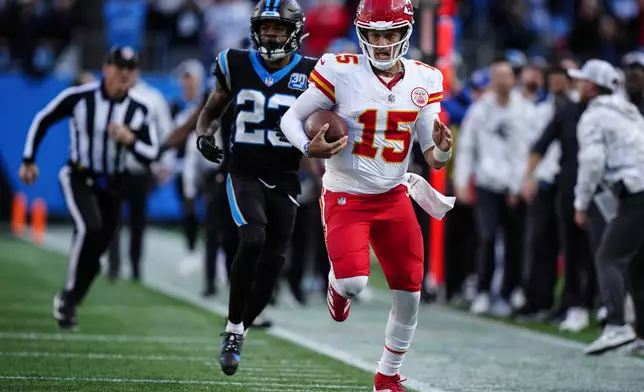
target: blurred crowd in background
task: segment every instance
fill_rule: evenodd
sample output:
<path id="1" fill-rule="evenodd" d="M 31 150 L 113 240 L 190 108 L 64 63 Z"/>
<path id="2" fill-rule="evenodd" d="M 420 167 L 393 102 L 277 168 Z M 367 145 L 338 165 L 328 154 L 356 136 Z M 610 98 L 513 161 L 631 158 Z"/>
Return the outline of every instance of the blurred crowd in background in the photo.
<path id="1" fill-rule="evenodd" d="M 0 70 L 20 69 L 35 75 L 58 71 L 67 72 L 79 67 L 91 69 L 99 65 L 93 57 L 115 44 L 131 46 L 141 52 L 144 59 L 143 70 L 163 72 L 172 68 L 185 58 L 199 58 L 207 65 L 221 48 L 242 47 L 247 45 L 249 18 L 254 4 L 249 0 L 71 0 L 1 0 L 0 5 Z M 582 61 L 589 58 L 601 58 L 617 64 L 624 53 L 644 44 L 642 0 L 462 0 L 458 2 L 455 63 L 462 77 L 492 60 L 493 53 L 513 49 L 541 62 L 561 53 L 572 52 Z M 306 29 L 310 34 L 303 47 L 304 54 L 318 56 L 327 51 L 351 51 L 358 47 L 353 21 L 358 0 L 302 0 L 301 4 L 306 13 Z M 415 33 L 411 47 L 417 46 L 417 37 Z M 411 49 L 410 53 L 413 57 L 418 52 Z"/>
<path id="2" fill-rule="evenodd" d="M 562 213 L 555 202 L 536 213 L 531 207 L 533 196 L 522 190 L 520 200 L 506 200 L 486 183 L 477 167 L 488 163 L 470 149 L 482 127 L 467 126 L 467 120 L 487 105 L 486 91 L 511 93 L 517 103 L 521 126 L 516 129 L 534 144 L 551 120 L 562 94 L 574 101 L 575 85 L 566 76 L 565 70 L 579 67 L 589 58 L 604 59 L 625 70 L 620 90 L 641 108 L 644 91 L 644 55 L 636 51 L 644 45 L 644 0 L 461 0 L 457 6 L 453 87 L 442 104 L 456 137 L 454 158 L 448 168 L 448 193 L 458 195 L 459 205 L 446 217 L 446 299 L 461 304 L 465 302 L 473 313 L 507 317 L 519 315 L 561 321 L 562 329 L 576 332 L 587 327 L 593 311 L 600 309 L 592 259 L 593 249 L 584 260 L 569 263 L 561 302 L 555 297 L 558 255 L 566 254 Z M 0 72 L 22 72 L 34 78 L 50 75 L 85 75 L 82 70 L 99 69 L 105 49 L 117 44 L 131 46 L 141 53 L 142 72 L 176 73 L 184 96 L 167 103 L 176 125 L 197 106 L 202 96 L 196 91 L 206 84 L 209 66 L 220 49 L 249 47 L 249 22 L 254 3 L 249 0 L 0 0 Z M 298 303 L 306 304 L 306 293 L 316 291 L 325 296 L 328 266 L 317 202 L 323 165 L 319 162 L 312 162 L 302 171 L 303 191 L 290 263 L 286 271 L 288 287 Z M 303 54 L 316 57 L 326 52 L 357 52 L 359 47 L 353 23 L 358 0 L 300 0 L 306 15 L 306 31 L 311 35 L 304 41 Z M 201 268 L 205 256 L 209 271 L 203 295 L 216 295 L 217 282 L 225 282 L 225 261 L 215 270 L 217 253 L 222 261 L 229 257 L 236 238 L 218 238 L 206 255 L 197 252 L 197 222 L 189 198 L 204 197 L 220 202 L 222 197 L 208 193 L 203 185 L 223 181 L 203 165 L 194 185 L 202 190 L 185 195 L 183 156 L 189 151 L 179 152 L 173 172 L 185 207 L 184 227 L 189 251 L 181 263 L 183 274 Z M 537 178 L 539 192 L 556 197 L 559 173 L 557 156 L 551 174 Z M 487 66 L 501 58 L 512 66 L 512 75 L 493 74 Z M 468 149 L 460 145 L 460 125 L 469 132 Z M 504 132 L 514 131 L 500 127 L 490 130 L 503 146 Z M 482 204 L 487 214 L 494 209 L 493 225 L 483 226 L 482 220 L 491 221 L 480 213 Z M 535 235 L 535 221 L 546 216 L 552 220 L 538 223 L 547 227 Z M 415 36 L 408 57 L 420 58 Z M 432 298 L 432 282 L 428 275 L 424 298 Z M 428 217 L 419 212 L 419 219 L 428 237 Z M 413 162 L 411 171 L 423 172 L 419 165 Z M 544 273 L 541 262 L 554 272 Z M 528 165 L 528 153 L 520 164 Z M 492 160 L 491 167 L 503 166 Z M 489 111 L 485 115 L 494 117 L 497 113 Z"/>

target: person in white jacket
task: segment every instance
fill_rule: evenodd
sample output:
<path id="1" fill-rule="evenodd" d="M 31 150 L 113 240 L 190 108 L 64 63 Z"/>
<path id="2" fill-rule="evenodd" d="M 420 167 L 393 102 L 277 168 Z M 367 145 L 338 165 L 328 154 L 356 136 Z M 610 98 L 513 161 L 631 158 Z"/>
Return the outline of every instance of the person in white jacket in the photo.
<path id="1" fill-rule="evenodd" d="M 644 119 L 635 105 L 625 99 L 622 94 L 617 94 L 619 75 L 612 65 L 604 61 L 591 59 L 579 70 L 568 71 L 570 76 L 580 80 L 580 101 L 589 103 L 578 124 L 577 133 L 579 146 L 578 157 L 579 164 L 574 203 L 576 223 L 583 228 L 587 225 L 587 212 L 591 203 L 595 203 L 608 223 L 596 256 L 596 266 L 602 301 L 607 310 L 606 324 L 601 335 L 583 351 L 587 354 L 598 354 L 629 343 L 639 338 L 636 344 L 644 350 L 644 256 Z M 635 309 L 636 331 L 624 320 L 624 302 L 626 286 L 630 286 Z"/>
<path id="2" fill-rule="evenodd" d="M 167 183 L 170 177 L 173 155 L 165 154 L 161 161 L 153 163 L 149 169 L 138 162 L 132 155 L 128 154 L 126 158 L 126 166 L 129 174 L 127 180 L 127 192 L 125 200 L 129 207 L 129 225 L 130 243 L 128 252 L 131 264 L 131 278 L 137 282 L 140 278 L 140 264 L 143 252 L 144 233 L 147 222 L 147 201 L 150 190 L 157 184 Z M 158 140 L 162 143 L 171 131 L 174 125 L 168 104 L 161 92 L 139 78 L 132 90 L 149 99 L 152 103 L 150 116 L 156 127 Z M 120 223 L 109 249 L 109 275 L 111 282 L 119 277 L 121 264 L 120 255 L 120 230 L 122 226 Z"/>
<path id="3" fill-rule="evenodd" d="M 504 59 L 491 64 L 491 86 L 489 91 L 469 108 L 460 130 L 459 145 L 455 155 L 454 181 L 456 197 L 461 203 L 474 203 L 475 219 L 477 225 L 478 243 L 477 271 L 478 275 L 478 294 L 471 306 L 471 311 L 477 315 L 491 311 L 500 316 L 509 316 L 512 310 L 509 305 L 509 298 L 520 282 L 523 238 L 523 218 L 524 212 L 519 199 L 523 174 L 528 154 L 530 129 L 533 125 L 534 105 L 513 89 L 516 82 L 511 66 Z M 505 238 L 505 249 L 504 278 L 499 300 L 493 304 L 490 297 L 492 280 L 495 269 L 495 245 L 499 227 L 503 227 Z M 474 195 L 470 186 L 472 177 L 477 191 Z"/>

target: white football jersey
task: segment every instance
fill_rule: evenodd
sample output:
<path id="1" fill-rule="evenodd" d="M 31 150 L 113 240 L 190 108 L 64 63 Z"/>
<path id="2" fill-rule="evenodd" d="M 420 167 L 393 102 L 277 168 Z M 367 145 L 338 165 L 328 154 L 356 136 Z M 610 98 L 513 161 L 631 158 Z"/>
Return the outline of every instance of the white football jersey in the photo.
<path id="1" fill-rule="evenodd" d="M 391 89 L 374 72 L 367 57 L 354 54 L 324 54 L 309 77 L 310 88 L 317 88 L 332 102 L 334 111 L 346 121 L 348 128 L 348 144 L 341 152 L 326 161 L 326 171 L 323 178 L 323 186 L 331 191 L 364 194 L 383 193 L 401 184 L 407 171 L 412 143 L 417 139 L 423 152 L 434 145 L 432 137 L 433 123 L 439 112 L 443 89 L 442 85 L 443 77 L 439 70 L 418 61 L 401 59 L 404 66 L 404 76 L 394 84 L 395 80 L 389 82 Z"/>

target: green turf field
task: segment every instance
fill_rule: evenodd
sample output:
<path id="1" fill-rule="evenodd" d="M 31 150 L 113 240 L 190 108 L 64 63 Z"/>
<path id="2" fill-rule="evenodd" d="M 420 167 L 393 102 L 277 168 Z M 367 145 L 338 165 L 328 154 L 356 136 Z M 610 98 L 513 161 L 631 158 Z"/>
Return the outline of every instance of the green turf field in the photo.
<path id="1" fill-rule="evenodd" d="M 223 320 L 213 314 L 128 282 L 112 285 L 100 277 L 79 314 L 80 332 L 59 333 L 51 314 L 52 297 L 62 285 L 67 262 L 59 255 L 0 234 L 0 391 L 214 391 L 221 392 L 244 391 L 284 392 L 327 391 L 369 391 L 372 384 L 372 375 L 257 331 L 252 331 L 246 345 L 241 369 L 235 377 L 223 376 L 217 363 L 219 334 Z"/>

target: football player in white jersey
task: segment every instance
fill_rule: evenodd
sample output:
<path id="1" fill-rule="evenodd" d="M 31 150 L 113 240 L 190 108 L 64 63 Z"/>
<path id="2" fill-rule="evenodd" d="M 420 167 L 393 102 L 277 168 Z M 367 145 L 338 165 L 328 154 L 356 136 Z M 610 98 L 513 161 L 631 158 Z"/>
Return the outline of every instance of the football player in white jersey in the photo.
<path id="1" fill-rule="evenodd" d="M 370 265 L 370 243 L 383 269 L 395 300 L 387 323 L 385 346 L 375 379 L 374 392 L 403 392 L 399 371 L 415 330 L 423 275 L 423 240 L 405 182 L 413 139 L 418 140 L 428 163 L 435 168 L 443 167 L 451 155 L 452 136 L 450 130 L 438 120 L 443 88 L 441 71 L 422 63 L 402 58 L 408 49 L 413 23 L 413 7 L 410 0 L 362 0 L 358 8 L 356 26 L 363 54 L 324 54 L 309 77 L 309 87 L 282 117 L 281 128 L 285 137 L 305 154 L 314 158 L 327 158 L 321 203 L 328 253 L 332 265 L 328 290 L 328 309 L 333 319 L 339 322 L 347 320 L 352 299 L 366 287 Z M 323 138 L 329 124 L 323 126 L 317 136 L 310 141 L 302 126 L 308 116 L 319 110 L 332 110 L 346 120 L 349 135 L 334 143 L 326 143 Z"/>

